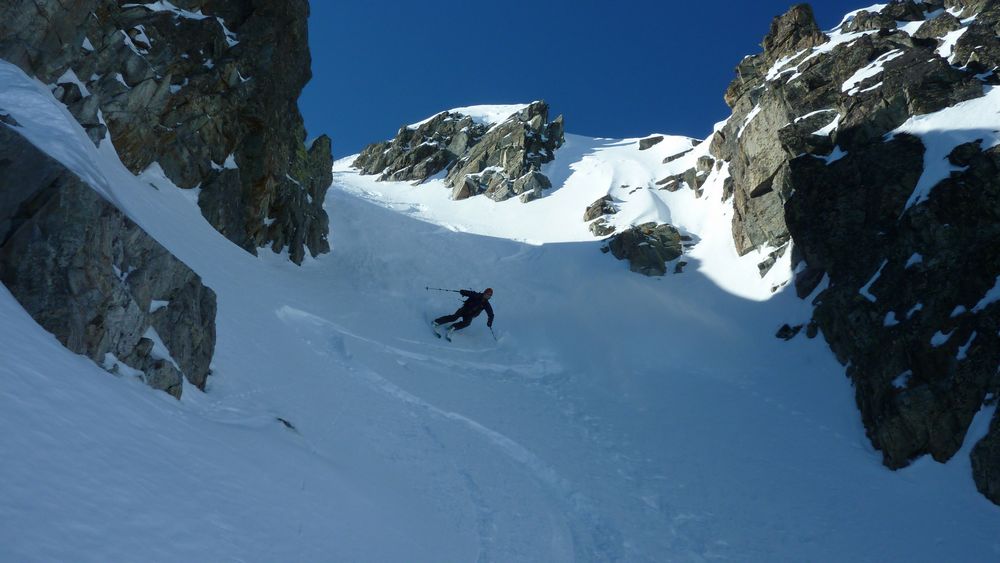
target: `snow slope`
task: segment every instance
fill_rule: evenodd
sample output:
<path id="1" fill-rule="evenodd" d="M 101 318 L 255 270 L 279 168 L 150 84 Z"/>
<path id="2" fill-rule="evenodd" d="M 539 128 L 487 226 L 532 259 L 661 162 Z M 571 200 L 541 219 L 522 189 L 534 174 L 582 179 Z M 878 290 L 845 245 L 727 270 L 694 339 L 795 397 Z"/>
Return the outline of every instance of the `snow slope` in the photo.
<path id="1" fill-rule="evenodd" d="M 97 151 L 45 88 L 0 62 L 0 105 L 29 129 L 31 140 L 84 176 L 191 267 L 219 294 L 218 347 L 206 393 L 187 387 L 180 402 L 126 378 L 115 378 L 58 345 L 0 288 L 0 363 L 0 561 L 709 561 L 991 561 L 1000 557 L 1000 510 L 976 493 L 966 451 L 984 433 L 990 412 L 979 413 L 964 450 L 945 466 L 924 459 L 895 474 L 883 468 L 864 436 L 846 379 L 821 339 L 781 341 L 772 336 L 778 324 L 805 320 L 808 308 L 787 291 L 769 292 L 780 280 L 756 280 L 756 261 L 735 258 L 720 200 L 722 170 L 706 186 L 706 195 L 624 190 L 670 173 L 660 154 L 639 152 L 634 141 L 571 137 L 547 170 L 557 188 L 536 203 L 491 204 L 478 198 L 452 203 L 434 185 L 374 184 L 338 162 L 327 208 L 331 216 L 333 252 L 297 267 L 275 255 L 249 256 L 208 227 L 187 192 L 171 187 L 155 167 L 137 179 L 123 169 L 108 142 Z M 646 279 L 604 253 L 581 225 L 583 207 L 607 192 L 621 198 L 621 221 L 668 217 L 697 240 L 684 274 Z M 496 342 L 479 318 L 450 345 L 434 338 L 425 320 L 458 307 L 454 294 L 424 291 L 426 286 L 495 288 Z"/>

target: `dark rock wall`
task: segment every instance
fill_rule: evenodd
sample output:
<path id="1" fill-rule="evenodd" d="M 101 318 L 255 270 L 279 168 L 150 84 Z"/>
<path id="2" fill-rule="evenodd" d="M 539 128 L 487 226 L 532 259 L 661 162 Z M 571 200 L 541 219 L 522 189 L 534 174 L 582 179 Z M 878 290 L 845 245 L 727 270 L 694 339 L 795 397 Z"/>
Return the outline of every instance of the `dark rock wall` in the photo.
<path id="1" fill-rule="evenodd" d="M 32 317 L 70 350 L 87 356 L 110 371 L 125 374 L 138 369 L 148 384 L 178 397 L 181 393 L 181 377 L 203 389 L 214 350 L 216 300 L 214 292 L 203 285 L 199 277 L 65 167 L 33 146 L 17 132 L 17 126 L 0 125 L 0 279 Z M 152 329 L 166 348 L 166 353 L 156 351 Z"/>
<path id="2" fill-rule="evenodd" d="M 329 139 L 321 136 L 308 150 L 304 144 L 306 133 L 295 101 L 311 75 L 306 24 L 309 9 L 306 0 L 177 0 L 175 11 L 105 0 L 89 0 L 67 3 L 56 0 L 15 0 L 0 7 L 0 56 L 49 84 L 98 143 L 108 130 L 124 163 L 135 173 L 158 161 L 169 178 L 182 188 L 201 188 L 200 205 L 206 218 L 225 236 L 250 252 L 269 244 L 276 250 L 287 248 L 291 259 L 299 264 L 308 250 L 313 255 L 328 251 L 328 219 L 322 205 L 331 180 Z"/>
<path id="3" fill-rule="evenodd" d="M 844 32 L 871 32 L 817 54 L 812 48 L 826 43 L 805 4 L 776 19 L 763 43 L 764 53 L 743 59 L 725 97 L 734 114 L 712 140 L 712 154 L 728 162 L 733 186 L 733 235 L 740 253 L 793 241 L 798 272 L 796 283 L 800 296 L 812 295 L 824 278 L 829 282 L 816 298 L 812 327 L 819 328 L 851 378 L 867 433 L 888 467 L 901 468 L 925 453 L 945 462 L 959 450 L 975 412 L 1000 393 L 1000 302 L 975 309 L 1000 276 L 1000 151 L 974 142 L 959 146 L 947 157 L 957 171 L 934 187 L 926 201 L 905 208 L 924 167 L 925 148 L 919 138 L 907 135 L 885 136 L 912 116 L 931 113 L 984 94 L 986 84 L 998 81 L 990 72 L 1000 61 L 1000 10 L 998 2 L 917 3 L 908 1 L 890 3 L 881 13 L 862 12 L 844 25 Z M 973 451 L 974 476 L 981 491 L 1000 504 L 999 423 L 994 419 L 989 435 Z M 941 6 L 962 8 L 962 18 L 978 14 L 955 46 L 953 63 L 936 53 L 942 35 L 963 24 L 945 12 L 926 22 L 913 37 L 897 29 L 897 22 L 919 21 Z M 845 90 L 842 85 L 858 70 L 881 59 L 884 71 Z"/>

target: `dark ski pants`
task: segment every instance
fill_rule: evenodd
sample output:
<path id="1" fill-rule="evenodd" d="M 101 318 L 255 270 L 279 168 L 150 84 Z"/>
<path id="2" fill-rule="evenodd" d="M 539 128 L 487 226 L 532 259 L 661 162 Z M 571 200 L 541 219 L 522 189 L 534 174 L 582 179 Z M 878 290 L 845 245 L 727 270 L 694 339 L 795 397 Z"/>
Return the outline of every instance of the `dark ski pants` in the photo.
<path id="1" fill-rule="evenodd" d="M 438 325 L 452 322 L 462 318 L 462 320 L 454 324 L 449 327 L 455 330 L 460 330 L 470 325 L 474 317 L 467 315 L 464 310 L 459 309 L 455 314 L 447 315 L 437 318 L 434 322 Z"/>

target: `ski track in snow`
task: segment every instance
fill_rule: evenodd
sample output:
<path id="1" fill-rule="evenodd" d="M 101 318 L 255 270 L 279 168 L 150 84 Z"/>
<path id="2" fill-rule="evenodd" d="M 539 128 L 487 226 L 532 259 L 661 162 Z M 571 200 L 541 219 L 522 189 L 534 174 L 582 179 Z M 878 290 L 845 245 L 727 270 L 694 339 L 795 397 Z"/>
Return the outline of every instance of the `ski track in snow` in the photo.
<path id="1" fill-rule="evenodd" d="M 587 560 L 621 560 L 621 533 L 603 519 L 594 502 L 534 453 L 514 440 L 462 414 L 442 409 L 392 383 L 374 371 L 360 368 L 348 361 L 342 361 L 341 365 L 349 374 L 362 378 L 375 388 L 407 405 L 429 412 L 434 416 L 461 424 L 486 439 L 506 455 L 527 468 L 539 482 L 543 483 L 566 508 L 565 513 L 573 515 L 572 527 L 574 540 L 574 553 L 584 555 Z M 498 372 L 512 372 L 532 378 L 559 374 L 561 370 L 548 367 L 543 361 L 537 366 L 508 366 L 479 362 L 462 362 L 443 360 L 397 348 L 358 335 L 331 321 L 291 307 L 282 307 L 276 315 L 291 326 L 305 326 L 307 330 L 330 331 L 334 334 L 316 334 L 317 339 L 334 343 L 335 355 L 345 360 L 350 360 L 340 340 L 342 334 L 387 352 L 411 359 L 435 363 L 448 368 L 456 368 L 466 372 L 484 371 L 489 376 Z M 468 491 L 485 521 L 480 523 L 480 541 L 486 554 L 491 539 L 482 531 L 488 528 L 490 510 L 483 502 L 474 478 L 464 469 L 457 466 L 469 485 Z M 600 433 L 591 428 L 588 432 L 598 442 Z M 434 432 L 425 425 L 424 431 L 434 438 Z M 611 458 L 621 460 L 625 457 L 613 452 Z M 328 355 L 323 349 L 317 349 L 317 354 Z M 444 444 L 435 437 L 435 441 L 444 448 Z M 449 347 L 437 346 L 442 350 Z M 619 471 L 625 473 L 623 466 Z"/>

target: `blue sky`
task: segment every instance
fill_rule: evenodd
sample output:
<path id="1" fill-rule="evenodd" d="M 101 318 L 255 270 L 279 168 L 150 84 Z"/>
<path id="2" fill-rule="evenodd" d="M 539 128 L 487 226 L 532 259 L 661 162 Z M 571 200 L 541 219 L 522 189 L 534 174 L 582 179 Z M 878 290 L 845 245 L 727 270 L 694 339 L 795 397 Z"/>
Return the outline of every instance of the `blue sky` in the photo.
<path id="1" fill-rule="evenodd" d="M 310 137 L 324 132 L 332 137 L 335 157 L 357 153 L 365 144 L 393 137 L 399 127 L 449 108 L 480 104 L 524 103 L 543 98 L 551 105 L 552 116 L 564 113 L 567 132 L 596 137 L 636 137 L 656 132 L 705 137 L 714 123 L 729 115 L 722 96 L 741 57 L 756 53 L 773 17 L 786 11 L 791 2 L 768 0 L 723 2 L 710 0 L 688 2 L 567 0 L 508 0 L 502 3 L 447 0 L 389 3 L 366 0 L 324 0 L 311 2 L 310 37 L 314 77 L 299 100 Z M 866 1 L 826 0 L 812 4 L 821 28 L 836 26 L 845 12 L 868 5 Z"/>

